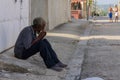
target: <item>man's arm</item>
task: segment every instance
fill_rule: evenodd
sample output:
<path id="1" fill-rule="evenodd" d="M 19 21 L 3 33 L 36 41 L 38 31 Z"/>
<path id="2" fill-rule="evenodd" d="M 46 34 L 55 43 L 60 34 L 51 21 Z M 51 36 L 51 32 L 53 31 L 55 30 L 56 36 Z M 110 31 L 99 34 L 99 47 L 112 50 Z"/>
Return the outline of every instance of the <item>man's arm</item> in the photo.
<path id="1" fill-rule="evenodd" d="M 41 31 L 43 32 L 40 32 L 39 36 L 32 42 L 32 45 L 39 41 L 40 40 L 41 40 L 46 36 L 46 32 L 45 31 Z"/>

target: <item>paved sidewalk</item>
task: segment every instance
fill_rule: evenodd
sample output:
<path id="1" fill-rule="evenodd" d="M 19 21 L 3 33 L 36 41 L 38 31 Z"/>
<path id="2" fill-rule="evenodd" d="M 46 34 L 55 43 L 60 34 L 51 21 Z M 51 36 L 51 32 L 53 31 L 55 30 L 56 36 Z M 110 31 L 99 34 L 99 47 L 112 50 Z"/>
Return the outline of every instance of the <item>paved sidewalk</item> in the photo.
<path id="1" fill-rule="evenodd" d="M 85 31 L 89 23 L 90 22 L 88 22 L 84 20 L 73 20 L 72 22 L 66 23 L 58 26 L 54 29 L 50 31 L 48 31 L 48 33 L 46 37 L 50 42 L 52 45 L 52 46 L 57 54 L 60 60 L 65 63 L 68 64 L 68 67 L 61 72 L 57 72 L 46 68 L 43 62 L 41 57 L 39 57 L 39 54 L 37 54 L 32 57 L 31 57 L 27 60 L 20 60 L 13 57 L 13 49 L 11 49 L 8 51 L 1 54 L 0 55 L 0 80 L 78 80 L 80 75 L 82 62 L 83 60 L 84 55 L 84 51 L 83 46 L 81 49 L 79 45 L 87 43 L 85 41 L 83 42 L 79 42 L 80 40 L 80 36 L 83 36 Z"/>

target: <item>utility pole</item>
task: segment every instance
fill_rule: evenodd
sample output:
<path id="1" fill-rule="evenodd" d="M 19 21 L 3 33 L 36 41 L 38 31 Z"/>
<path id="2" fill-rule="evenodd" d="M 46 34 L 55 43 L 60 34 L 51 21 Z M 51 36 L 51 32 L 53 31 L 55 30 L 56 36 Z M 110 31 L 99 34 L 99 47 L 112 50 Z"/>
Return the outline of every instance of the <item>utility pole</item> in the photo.
<path id="1" fill-rule="evenodd" d="M 89 20 L 89 13 L 88 15 L 89 11 L 89 0 L 86 0 L 86 12 L 87 20 Z"/>
<path id="2" fill-rule="evenodd" d="M 96 12 L 96 2 L 97 4 L 96 0 L 95 1 L 95 14 Z"/>
<path id="3" fill-rule="evenodd" d="M 96 12 L 97 4 L 96 6 L 97 2 L 96 0 L 94 0 L 93 6 L 94 4 L 93 13 L 94 11 L 93 16 L 94 18 L 93 19 L 95 20 L 97 15 Z"/>

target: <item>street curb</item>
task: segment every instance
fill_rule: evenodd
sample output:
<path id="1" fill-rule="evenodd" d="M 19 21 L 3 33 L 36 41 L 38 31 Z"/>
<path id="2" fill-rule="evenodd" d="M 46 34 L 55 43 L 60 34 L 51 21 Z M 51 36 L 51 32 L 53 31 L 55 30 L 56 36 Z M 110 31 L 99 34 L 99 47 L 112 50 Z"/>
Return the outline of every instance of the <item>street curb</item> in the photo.
<path id="1" fill-rule="evenodd" d="M 77 49 L 76 49 L 72 59 L 70 63 L 69 62 L 70 70 L 69 69 L 68 74 L 66 76 L 65 80 L 80 80 L 81 70 L 82 72 L 82 66 L 84 59 L 85 52 L 86 46 L 88 41 L 84 40 L 83 41 L 79 41 L 79 43 L 77 45 Z M 91 26 L 87 28 L 84 33 L 83 36 L 89 36 L 90 32 L 92 28 L 92 26 Z M 85 23 L 80 26 L 88 26 L 89 24 L 89 22 Z"/>

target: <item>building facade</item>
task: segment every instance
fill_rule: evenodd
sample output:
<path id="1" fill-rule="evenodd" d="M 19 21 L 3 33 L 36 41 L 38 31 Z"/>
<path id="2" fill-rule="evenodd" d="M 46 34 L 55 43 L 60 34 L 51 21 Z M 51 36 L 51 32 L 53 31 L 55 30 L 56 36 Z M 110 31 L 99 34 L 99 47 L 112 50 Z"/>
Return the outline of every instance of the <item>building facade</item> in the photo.
<path id="1" fill-rule="evenodd" d="M 86 0 L 71 0 L 71 17 L 74 17 L 75 19 L 79 19 L 87 17 L 86 16 Z"/>
<path id="2" fill-rule="evenodd" d="M 32 24 L 32 20 L 36 17 L 42 16 L 40 17 L 42 17 L 46 20 L 47 24 L 47 28 L 48 30 L 52 29 L 58 25 L 59 25 L 63 23 L 67 22 L 71 19 L 70 12 L 70 0 L 7 0 L 9 1 L 4 0 L 0 0 L 0 17 L 0 37 L 1 35 L 0 42 L 0 53 L 9 48 L 13 46 L 14 46 L 16 40 L 20 32 L 24 27 Z"/>

